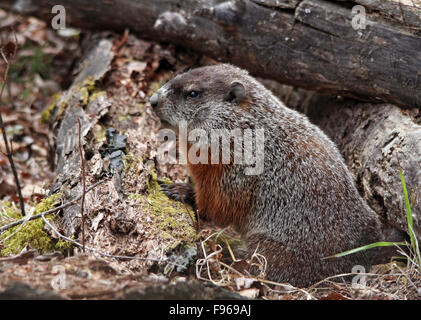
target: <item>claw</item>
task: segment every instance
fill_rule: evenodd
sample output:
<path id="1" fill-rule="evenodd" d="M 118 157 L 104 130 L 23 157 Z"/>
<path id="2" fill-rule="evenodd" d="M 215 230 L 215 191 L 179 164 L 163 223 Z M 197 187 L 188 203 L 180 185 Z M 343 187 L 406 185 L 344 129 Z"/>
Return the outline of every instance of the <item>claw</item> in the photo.
<path id="1" fill-rule="evenodd" d="M 165 186 L 165 187 L 168 185 L 161 180 L 157 180 L 158 184 L 162 187 Z"/>

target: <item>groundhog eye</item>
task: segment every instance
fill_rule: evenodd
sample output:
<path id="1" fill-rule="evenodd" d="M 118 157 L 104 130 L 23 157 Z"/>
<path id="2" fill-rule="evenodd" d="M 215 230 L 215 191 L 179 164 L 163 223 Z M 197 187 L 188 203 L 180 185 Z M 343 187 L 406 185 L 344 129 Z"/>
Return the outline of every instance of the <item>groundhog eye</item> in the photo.
<path id="1" fill-rule="evenodd" d="M 187 95 L 188 97 L 195 98 L 199 96 L 200 94 L 200 92 L 198 91 L 192 90 L 188 92 Z"/>

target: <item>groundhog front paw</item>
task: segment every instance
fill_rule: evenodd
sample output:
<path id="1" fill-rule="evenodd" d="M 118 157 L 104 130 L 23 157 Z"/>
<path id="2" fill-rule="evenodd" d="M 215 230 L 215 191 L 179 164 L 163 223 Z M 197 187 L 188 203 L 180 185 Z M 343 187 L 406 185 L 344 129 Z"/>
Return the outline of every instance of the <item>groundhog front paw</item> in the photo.
<path id="1" fill-rule="evenodd" d="M 160 183 L 161 187 L 161 191 L 162 191 L 171 199 L 185 203 L 192 206 L 194 210 L 196 210 L 195 197 L 194 189 L 192 185 L 188 183 L 176 183 L 167 185 L 167 184 Z"/>

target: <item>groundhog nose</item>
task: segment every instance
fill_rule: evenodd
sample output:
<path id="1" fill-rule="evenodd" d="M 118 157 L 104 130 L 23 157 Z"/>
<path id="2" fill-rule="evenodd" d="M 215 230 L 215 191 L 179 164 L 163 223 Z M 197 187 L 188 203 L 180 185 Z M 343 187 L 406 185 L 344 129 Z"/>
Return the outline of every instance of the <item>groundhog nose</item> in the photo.
<path id="1" fill-rule="evenodd" d="M 153 108 L 156 108 L 158 104 L 159 98 L 158 94 L 156 93 L 152 95 L 150 99 L 150 103 Z"/>

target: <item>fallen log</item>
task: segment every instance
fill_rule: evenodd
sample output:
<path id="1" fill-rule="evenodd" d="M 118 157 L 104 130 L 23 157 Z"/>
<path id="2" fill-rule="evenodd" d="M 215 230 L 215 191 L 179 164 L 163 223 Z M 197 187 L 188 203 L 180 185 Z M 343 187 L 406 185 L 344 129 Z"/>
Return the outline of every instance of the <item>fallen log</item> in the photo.
<path id="1" fill-rule="evenodd" d="M 151 1 L 119 0 L 95 0 L 87 2 L 83 0 L 63 0 L 59 3 L 65 7 L 67 20 L 73 26 L 84 28 L 123 30 L 127 28 L 144 38 L 176 43 L 223 61 L 227 61 L 248 69 L 255 75 L 269 78 L 298 87 L 371 101 L 383 101 L 402 106 L 412 107 L 421 105 L 421 39 L 417 17 L 421 16 L 421 7 L 418 0 L 401 4 L 395 0 L 363 0 L 349 1 L 295 0 L 194 1 L 160 0 Z M 50 10 L 58 2 L 53 0 L 39 0 L 35 3 L 11 0 L 0 0 L 0 7 L 50 20 L 54 17 Z M 367 7 L 365 29 L 354 30 L 351 24 L 354 17 L 351 7 L 361 3 Z"/>

